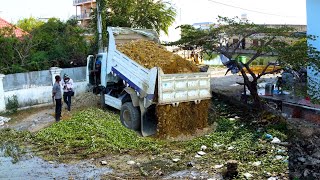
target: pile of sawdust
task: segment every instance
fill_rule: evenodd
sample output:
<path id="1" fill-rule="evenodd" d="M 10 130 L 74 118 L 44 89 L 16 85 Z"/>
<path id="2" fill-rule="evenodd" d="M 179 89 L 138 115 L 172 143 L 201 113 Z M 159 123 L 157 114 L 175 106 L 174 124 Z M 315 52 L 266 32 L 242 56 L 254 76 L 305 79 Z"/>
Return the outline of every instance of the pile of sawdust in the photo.
<path id="1" fill-rule="evenodd" d="M 77 95 L 72 98 L 72 104 L 71 108 L 74 109 L 80 109 L 86 107 L 97 107 L 99 102 L 100 102 L 100 96 L 98 96 L 94 94 L 91 92 L 85 92 L 78 96 Z"/>
<path id="2" fill-rule="evenodd" d="M 166 50 L 160 45 L 156 44 L 152 41 L 140 40 L 136 40 L 138 41 L 133 41 L 129 43 L 123 44 L 118 45 L 117 49 L 126 55 L 140 64 L 147 68 L 160 67 L 166 75 L 167 74 L 186 73 L 199 72 L 199 68 L 196 65 L 189 61 L 176 54 L 174 54 Z"/>
<path id="3" fill-rule="evenodd" d="M 208 109 L 210 105 L 210 100 L 204 100 L 199 104 L 195 104 L 194 102 L 180 103 L 178 107 L 173 107 L 170 105 L 163 105 L 157 106 L 156 112 L 158 120 L 158 127 L 157 132 L 158 130 L 157 136 L 160 138 L 177 137 L 182 134 L 185 135 L 194 135 L 200 129 L 207 127 L 208 123 Z"/>
<path id="4" fill-rule="evenodd" d="M 208 109 L 210 105 L 210 100 L 203 100 L 200 104 L 196 104 L 193 102 L 180 103 L 178 107 L 174 107 L 171 105 L 158 105 L 156 108 L 156 113 L 158 121 L 158 130 L 157 136 L 161 138 L 176 137 L 180 135 L 193 135 L 198 129 L 202 129 L 207 127 L 208 121 Z M 117 49 L 138 63 L 149 69 L 155 67 L 160 67 L 165 74 L 169 74 L 188 73 L 199 72 L 199 68 L 191 62 L 181 57 L 166 50 L 161 46 L 150 41 L 139 40 L 137 41 L 133 41 L 129 43 L 118 45 Z"/>

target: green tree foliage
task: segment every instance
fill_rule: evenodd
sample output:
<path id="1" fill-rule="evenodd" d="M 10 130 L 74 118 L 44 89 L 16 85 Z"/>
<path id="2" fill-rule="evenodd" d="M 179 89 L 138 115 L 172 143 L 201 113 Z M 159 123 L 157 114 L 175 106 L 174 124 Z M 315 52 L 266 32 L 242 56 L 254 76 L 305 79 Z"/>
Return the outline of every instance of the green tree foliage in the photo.
<path id="1" fill-rule="evenodd" d="M 44 22 L 33 17 L 29 17 L 29 18 L 22 19 L 17 22 L 17 26 L 21 28 L 22 29 L 27 32 L 31 32 L 34 28 L 35 29 L 44 24 Z"/>
<path id="2" fill-rule="evenodd" d="M 151 0 L 109 0 L 102 4 L 101 8 L 105 15 L 103 18 L 104 21 L 106 21 L 107 26 L 131 27 L 136 28 L 143 28 L 156 30 L 159 33 L 161 30 L 168 34 L 168 29 L 170 25 L 174 22 L 176 14 L 175 10 L 170 3 L 159 0 L 155 1 Z"/>
<path id="3" fill-rule="evenodd" d="M 117 27 L 124 27 L 139 28 L 152 29 L 158 32 L 162 31 L 168 34 L 168 28 L 172 25 L 175 20 L 176 12 L 169 2 L 167 2 L 160 0 L 102 0 L 98 0 L 97 3 L 100 3 L 100 10 L 102 17 L 103 30 L 103 34 L 104 44 L 106 44 L 106 27 L 110 26 Z M 97 50 L 97 20 L 96 15 L 97 13 L 95 8 L 92 14 L 92 22 L 91 29 L 92 27 L 92 32 L 96 34 L 96 38 L 92 41 L 93 43 L 93 47 Z"/>
<path id="4" fill-rule="evenodd" d="M 78 26 L 76 20 L 69 20 L 66 22 L 61 22 L 60 20 L 53 18 L 49 19 L 46 23 L 39 24 L 34 26 L 29 24 L 31 18 L 23 20 L 19 22 L 28 22 L 26 27 L 30 28 L 29 34 L 19 38 L 14 35 L 13 28 L 4 28 L 0 29 L 0 54 L 4 54 L 0 58 L 0 72 L 5 74 L 29 71 L 44 70 L 48 69 L 53 66 L 62 67 L 62 68 L 85 65 L 86 58 L 88 51 L 88 43 L 83 35 L 84 31 L 81 27 Z"/>
<path id="5" fill-rule="evenodd" d="M 244 48 L 253 53 L 245 55 L 249 56 L 248 62 L 244 63 L 237 61 L 232 61 L 240 71 L 244 81 L 240 83 L 246 85 L 254 101 L 255 107 L 262 107 L 262 104 L 257 92 L 257 81 L 264 75 L 279 71 L 282 69 L 275 70 L 268 72 L 267 67 L 275 63 L 269 63 L 261 73 L 255 74 L 252 70 L 250 64 L 259 57 L 266 55 L 270 55 L 277 56 L 281 66 L 289 66 L 297 68 L 301 66 L 305 66 L 309 63 L 314 61 L 307 54 L 308 47 L 306 41 L 307 37 L 295 34 L 293 29 L 286 26 L 278 27 L 271 27 L 263 25 L 259 25 L 246 21 L 242 21 L 238 18 L 234 18 L 218 17 L 218 23 L 207 30 L 197 29 L 189 25 L 180 26 L 182 34 L 181 35 L 181 40 L 171 43 L 175 45 L 185 45 L 200 46 L 207 53 L 215 52 L 219 54 L 222 54 L 231 60 L 234 60 L 244 53 L 241 45 L 243 41 L 255 40 L 259 43 Z M 238 39 L 238 41 L 233 41 L 233 39 Z"/>

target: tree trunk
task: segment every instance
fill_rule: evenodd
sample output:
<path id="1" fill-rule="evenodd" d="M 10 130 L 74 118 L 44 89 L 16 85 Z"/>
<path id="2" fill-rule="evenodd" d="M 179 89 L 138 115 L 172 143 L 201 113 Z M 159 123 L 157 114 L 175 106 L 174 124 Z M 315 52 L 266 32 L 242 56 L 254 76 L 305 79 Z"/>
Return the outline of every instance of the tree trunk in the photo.
<path id="1" fill-rule="evenodd" d="M 252 76 L 253 80 L 251 82 L 248 76 L 242 67 L 238 65 L 238 68 L 241 69 L 240 71 L 244 80 L 244 83 L 246 87 L 247 87 L 250 92 L 250 94 L 253 99 L 253 107 L 258 109 L 262 109 L 263 107 L 261 100 L 258 94 L 257 83 L 258 78 L 256 76 Z"/>
<path id="2" fill-rule="evenodd" d="M 250 91 L 251 96 L 253 99 L 253 106 L 258 109 L 261 109 L 262 107 L 262 103 L 260 98 L 258 94 L 257 84 L 257 80 L 253 80 L 253 81 L 246 83 L 246 87 L 247 86 L 249 91 Z"/>

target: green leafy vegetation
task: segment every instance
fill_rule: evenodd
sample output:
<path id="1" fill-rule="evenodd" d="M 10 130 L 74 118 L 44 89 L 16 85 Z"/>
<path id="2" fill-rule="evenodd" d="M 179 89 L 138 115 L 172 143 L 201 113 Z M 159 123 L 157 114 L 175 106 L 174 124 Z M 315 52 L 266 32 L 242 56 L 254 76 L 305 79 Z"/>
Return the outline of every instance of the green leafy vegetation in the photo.
<path id="1" fill-rule="evenodd" d="M 113 152 L 144 151 L 158 151 L 161 146 L 160 142 L 154 139 L 141 137 L 135 132 L 128 129 L 121 125 L 118 115 L 97 109 L 88 109 L 77 113 L 69 120 L 59 122 L 54 124 L 50 127 L 39 132 L 35 136 L 35 140 L 41 150 L 45 150 L 49 149 L 51 153 L 58 155 L 76 154 L 81 156 L 85 156 L 96 153 L 103 154 Z"/>
<path id="2" fill-rule="evenodd" d="M 17 25 L 26 31 L 22 37 L 16 37 L 14 33 L 14 27 L 2 28 L 0 30 L 0 73 L 6 74 L 24 72 L 30 71 L 47 70 L 51 67 L 55 66 L 64 68 L 78 66 L 82 66 L 86 64 L 86 57 L 89 52 L 89 45 L 86 41 L 84 34 L 85 30 L 77 25 L 77 21 L 72 19 L 64 22 L 54 18 L 50 18 L 46 23 L 32 18 L 29 18 L 20 20 Z"/>
<path id="3" fill-rule="evenodd" d="M 14 95 L 10 98 L 8 98 L 8 101 L 6 105 L 6 108 L 9 114 L 16 113 L 19 106 L 19 103 L 16 95 Z"/>

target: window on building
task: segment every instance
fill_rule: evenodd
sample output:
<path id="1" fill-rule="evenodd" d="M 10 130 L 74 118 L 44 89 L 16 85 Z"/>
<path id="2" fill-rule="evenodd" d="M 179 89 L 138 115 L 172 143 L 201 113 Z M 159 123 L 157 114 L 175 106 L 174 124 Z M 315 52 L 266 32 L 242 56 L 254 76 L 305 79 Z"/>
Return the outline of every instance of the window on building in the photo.
<path id="1" fill-rule="evenodd" d="M 256 39 L 255 38 L 252 42 L 252 45 L 255 46 L 259 46 L 259 41 Z"/>

